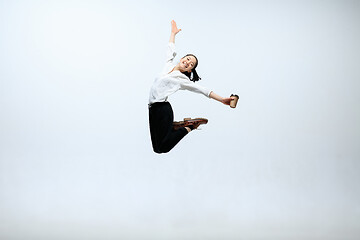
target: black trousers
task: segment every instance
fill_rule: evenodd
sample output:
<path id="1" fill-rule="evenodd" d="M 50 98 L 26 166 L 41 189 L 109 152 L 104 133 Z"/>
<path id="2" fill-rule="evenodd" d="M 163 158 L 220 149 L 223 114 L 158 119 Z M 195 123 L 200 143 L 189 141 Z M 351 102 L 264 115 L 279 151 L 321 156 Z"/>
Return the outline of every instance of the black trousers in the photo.
<path id="1" fill-rule="evenodd" d="M 189 132 L 183 127 L 176 130 L 173 129 L 173 125 L 174 117 L 172 108 L 169 102 L 157 102 L 149 105 L 149 121 L 152 144 L 154 152 L 159 153 L 167 153 Z"/>

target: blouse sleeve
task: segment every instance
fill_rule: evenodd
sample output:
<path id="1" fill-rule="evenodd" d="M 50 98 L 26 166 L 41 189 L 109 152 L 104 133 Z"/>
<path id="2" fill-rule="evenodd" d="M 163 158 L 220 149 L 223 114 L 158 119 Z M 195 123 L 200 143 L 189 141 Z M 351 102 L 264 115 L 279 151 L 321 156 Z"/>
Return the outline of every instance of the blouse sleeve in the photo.
<path id="1" fill-rule="evenodd" d="M 169 42 L 167 47 L 166 56 L 166 61 L 161 72 L 162 75 L 165 74 L 169 73 L 173 67 L 173 61 L 176 55 L 175 43 Z"/>
<path id="2" fill-rule="evenodd" d="M 172 62 L 176 55 L 176 51 L 175 44 L 171 42 L 169 42 L 168 45 L 166 55 L 166 63 L 172 63 Z"/>
<path id="3" fill-rule="evenodd" d="M 210 97 L 210 94 L 212 91 L 198 84 L 188 80 L 183 80 L 185 81 L 181 81 L 180 91 L 181 90 L 188 90 L 193 92 L 202 94 L 207 97 Z"/>

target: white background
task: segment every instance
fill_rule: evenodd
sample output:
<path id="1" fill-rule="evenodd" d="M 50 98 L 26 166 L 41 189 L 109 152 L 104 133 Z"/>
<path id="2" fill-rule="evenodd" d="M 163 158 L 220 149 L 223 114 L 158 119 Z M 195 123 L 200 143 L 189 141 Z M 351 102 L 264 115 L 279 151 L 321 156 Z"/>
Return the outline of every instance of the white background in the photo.
<path id="1" fill-rule="evenodd" d="M 0 239 L 60 239 L 179 239 L 360 239 L 360 107 L 360 1 L 109 1 L 0 1 Z M 188 53 L 195 53 L 199 59 L 198 73 L 202 78 L 200 84 L 223 96 L 235 93 L 241 96 L 237 108 L 233 109 L 200 95 L 188 92 L 179 92 L 169 98 L 177 120 L 187 117 L 206 117 L 210 122 L 199 131 L 190 132 L 170 153 L 159 155 L 152 152 L 148 124 L 147 100 L 151 84 L 162 68 L 172 19 L 176 20 L 181 31 L 176 38 L 178 58 Z"/>

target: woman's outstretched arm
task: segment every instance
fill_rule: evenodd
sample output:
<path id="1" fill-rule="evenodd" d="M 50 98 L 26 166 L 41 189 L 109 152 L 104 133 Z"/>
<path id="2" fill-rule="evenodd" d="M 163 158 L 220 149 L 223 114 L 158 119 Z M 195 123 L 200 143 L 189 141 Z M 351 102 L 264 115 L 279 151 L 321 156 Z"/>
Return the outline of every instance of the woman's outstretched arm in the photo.
<path id="1" fill-rule="evenodd" d="M 171 34 L 169 42 L 175 43 L 175 36 L 179 31 L 180 33 L 181 29 L 178 29 L 175 21 L 173 19 L 171 22 L 171 28 L 172 26 L 171 33 Z"/>
<path id="2" fill-rule="evenodd" d="M 212 91 L 209 96 L 209 97 L 222 103 L 226 105 L 230 105 L 230 101 L 233 99 L 231 97 L 227 98 L 224 98 L 218 95 Z"/>

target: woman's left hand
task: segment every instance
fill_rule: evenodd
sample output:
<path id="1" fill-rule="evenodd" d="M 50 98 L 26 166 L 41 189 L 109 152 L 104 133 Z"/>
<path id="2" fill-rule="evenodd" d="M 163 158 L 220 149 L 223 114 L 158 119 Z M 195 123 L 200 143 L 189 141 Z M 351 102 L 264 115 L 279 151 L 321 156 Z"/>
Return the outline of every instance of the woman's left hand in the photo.
<path id="1" fill-rule="evenodd" d="M 232 99 L 231 97 L 229 98 L 223 98 L 221 101 L 222 103 L 226 105 L 230 105 L 230 103 Z"/>

